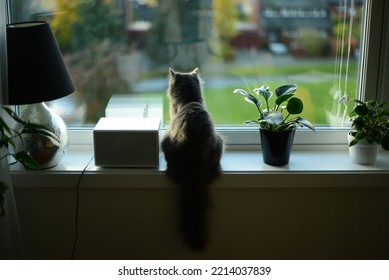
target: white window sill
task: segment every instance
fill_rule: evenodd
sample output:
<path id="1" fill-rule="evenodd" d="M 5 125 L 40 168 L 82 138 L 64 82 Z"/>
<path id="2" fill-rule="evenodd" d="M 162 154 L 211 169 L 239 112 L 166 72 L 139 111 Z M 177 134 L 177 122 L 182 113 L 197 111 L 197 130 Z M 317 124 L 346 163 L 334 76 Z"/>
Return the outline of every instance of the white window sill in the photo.
<path id="1" fill-rule="evenodd" d="M 348 156 L 347 147 L 327 149 L 321 148 L 303 149 L 297 144 L 292 152 L 290 164 L 283 167 L 274 167 L 263 165 L 260 150 L 228 151 L 222 157 L 223 175 L 212 188 L 213 201 L 216 209 L 212 221 L 210 248 L 206 252 L 194 255 L 177 242 L 180 238 L 175 229 L 175 189 L 164 174 L 165 161 L 156 169 L 116 168 L 101 168 L 94 166 L 93 161 L 82 177 L 82 171 L 94 155 L 90 145 L 86 148 L 72 147 L 59 166 L 44 171 L 25 171 L 16 165 L 12 166 L 12 177 L 21 225 L 24 233 L 24 242 L 28 259 L 67 259 L 74 242 L 74 216 L 76 212 L 79 220 L 79 239 L 75 258 L 87 259 L 268 259 L 387 259 L 388 245 L 387 238 L 389 230 L 387 224 L 388 217 L 389 175 L 389 153 L 381 152 L 376 166 L 363 166 L 352 164 Z M 79 208 L 75 207 L 78 200 Z"/>
<path id="2" fill-rule="evenodd" d="M 359 165 L 352 163 L 348 154 L 347 146 L 314 147 L 310 148 L 303 146 L 294 146 L 289 164 L 281 167 L 270 166 L 263 163 L 260 149 L 240 150 L 227 150 L 224 154 L 222 160 L 223 175 L 219 186 L 224 187 L 269 187 L 273 186 L 286 187 L 305 187 L 366 186 L 389 187 L 389 153 L 381 150 L 376 164 L 371 166 Z M 27 171 L 17 165 L 12 166 L 11 170 L 14 187 L 74 187 L 84 169 L 88 165 L 85 171 L 81 185 L 85 187 L 143 187 L 169 187 L 170 185 L 164 175 L 166 164 L 162 152 L 160 156 L 160 164 L 158 168 L 102 168 L 94 165 L 92 146 L 82 145 L 78 146 L 74 145 L 69 150 L 59 165 L 50 169 L 38 171 Z M 336 180 L 329 176 L 338 176 Z M 317 176 L 312 179 L 312 175 Z"/>

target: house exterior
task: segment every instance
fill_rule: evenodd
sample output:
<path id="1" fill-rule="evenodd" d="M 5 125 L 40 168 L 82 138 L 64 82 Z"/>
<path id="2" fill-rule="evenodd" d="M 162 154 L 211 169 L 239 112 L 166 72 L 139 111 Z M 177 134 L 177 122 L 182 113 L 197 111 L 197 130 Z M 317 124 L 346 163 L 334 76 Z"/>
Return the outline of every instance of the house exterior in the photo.
<path id="1" fill-rule="evenodd" d="M 259 23 L 258 24 L 260 29 L 263 30 L 266 35 L 269 42 L 287 42 L 296 37 L 302 26 L 314 29 L 324 35 L 331 33 L 332 23 L 330 16 L 328 1 L 326 0 L 296 0 L 292 1 L 286 0 L 260 0 L 260 16 L 258 19 Z"/>

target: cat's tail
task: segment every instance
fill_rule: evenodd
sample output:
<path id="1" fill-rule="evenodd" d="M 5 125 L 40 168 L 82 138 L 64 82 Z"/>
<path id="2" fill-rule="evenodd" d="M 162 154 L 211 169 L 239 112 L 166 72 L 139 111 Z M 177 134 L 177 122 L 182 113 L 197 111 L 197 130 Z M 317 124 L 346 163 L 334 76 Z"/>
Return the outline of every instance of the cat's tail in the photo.
<path id="1" fill-rule="evenodd" d="M 179 227 L 183 241 L 187 246 L 195 251 L 203 251 L 207 245 L 209 237 L 209 223 L 212 207 L 212 201 L 210 191 L 210 185 L 206 182 L 196 179 L 192 181 L 187 181 L 181 184 L 179 191 Z"/>

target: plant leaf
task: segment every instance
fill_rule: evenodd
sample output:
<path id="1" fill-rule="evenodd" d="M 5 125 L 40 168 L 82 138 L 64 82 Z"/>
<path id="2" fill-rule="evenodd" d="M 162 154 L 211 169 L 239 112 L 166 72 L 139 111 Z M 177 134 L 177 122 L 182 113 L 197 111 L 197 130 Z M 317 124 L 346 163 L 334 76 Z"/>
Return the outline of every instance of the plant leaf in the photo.
<path id="1" fill-rule="evenodd" d="M 252 96 L 247 96 L 243 99 L 246 99 L 244 100 L 255 105 L 259 104 L 258 103 L 258 101 L 254 96 L 250 95 Z"/>
<path id="2" fill-rule="evenodd" d="M 257 106 L 259 110 L 262 103 L 262 101 L 251 94 L 242 89 L 235 89 L 233 93 L 238 94 L 244 95 L 245 97 L 244 99 L 248 102 L 253 104 Z"/>
<path id="3" fill-rule="evenodd" d="M 244 125 L 247 126 L 255 124 L 258 124 L 258 121 L 254 120 L 248 120 L 244 122 Z"/>
<path id="4" fill-rule="evenodd" d="M 364 131 L 358 131 L 355 135 L 355 140 L 357 141 L 365 139 L 366 135 Z"/>
<path id="5" fill-rule="evenodd" d="M 18 115 L 9 108 L 3 106 L 2 108 L 6 111 L 9 116 L 17 122 L 20 123 L 24 125 L 26 124 L 26 122 L 19 118 Z"/>
<path id="6" fill-rule="evenodd" d="M 353 100 L 353 101 L 358 104 L 365 104 L 363 101 L 356 99 Z"/>
<path id="7" fill-rule="evenodd" d="M 294 93 L 297 89 L 298 88 L 296 84 L 292 84 L 288 85 L 284 85 L 279 87 L 275 89 L 275 92 L 277 96 L 278 97 L 282 95 L 289 94 L 294 94 Z"/>
<path id="8" fill-rule="evenodd" d="M 385 116 L 389 117 L 389 110 L 385 109 L 382 111 L 382 115 Z"/>
<path id="9" fill-rule="evenodd" d="M 313 131 L 315 131 L 315 127 L 307 120 L 303 118 L 299 117 L 298 117 L 296 121 L 298 123 L 301 125 L 306 127 L 312 130 Z"/>
<path id="10" fill-rule="evenodd" d="M 259 95 L 263 96 L 266 101 L 268 101 L 271 97 L 274 94 L 270 91 L 269 90 L 269 86 L 264 85 L 259 88 L 254 89 L 254 92 Z"/>
<path id="11" fill-rule="evenodd" d="M 239 94 L 247 96 L 248 94 L 245 90 L 241 89 L 235 89 L 233 93 L 235 94 Z"/>
<path id="12" fill-rule="evenodd" d="M 40 167 L 39 163 L 34 160 L 26 151 L 21 151 L 17 153 L 12 155 L 13 157 L 27 169 L 32 168 L 39 169 Z"/>
<path id="13" fill-rule="evenodd" d="M 276 113 L 268 114 L 265 117 L 265 121 L 273 125 L 277 126 L 283 123 L 283 117 L 282 113 L 278 112 L 274 112 Z"/>
<path id="14" fill-rule="evenodd" d="M 284 102 L 289 99 L 294 95 L 292 94 L 285 94 L 280 96 L 275 100 L 275 104 L 278 105 L 282 104 Z"/>
<path id="15" fill-rule="evenodd" d="M 367 126 L 367 122 L 364 118 L 360 117 L 358 117 L 354 119 L 352 125 L 355 129 L 359 129 L 364 127 Z"/>
<path id="16" fill-rule="evenodd" d="M 54 133 L 47 129 L 47 127 L 43 125 L 27 122 L 29 123 L 26 123 L 21 133 L 24 134 L 28 133 L 37 134 L 48 137 L 53 143 L 54 145 L 59 146 L 60 146 L 60 139 Z"/>
<path id="17" fill-rule="evenodd" d="M 381 145 L 383 149 L 388 151 L 389 149 L 389 133 L 388 133 L 382 137 L 381 140 Z"/>
<path id="18" fill-rule="evenodd" d="M 303 110 L 303 102 L 298 98 L 294 97 L 290 99 L 287 104 L 287 111 L 291 114 L 300 114 Z"/>
<path id="19" fill-rule="evenodd" d="M 350 142 L 349 146 L 351 146 L 349 147 L 356 145 L 358 142 L 358 140 L 354 139 Z"/>
<path id="20" fill-rule="evenodd" d="M 10 133 L 11 131 L 9 127 L 4 120 L 0 117 L 0 131 L 3 135 L 5 132 Z"/>
<path id="21" fill-rule="evenodd" d="M 360 116 L 366 116 L 368 114 L 369 110 L 367 106 L 363 104 L 359 105 L 357 105 L 354 110 L 355 113 Z"/>

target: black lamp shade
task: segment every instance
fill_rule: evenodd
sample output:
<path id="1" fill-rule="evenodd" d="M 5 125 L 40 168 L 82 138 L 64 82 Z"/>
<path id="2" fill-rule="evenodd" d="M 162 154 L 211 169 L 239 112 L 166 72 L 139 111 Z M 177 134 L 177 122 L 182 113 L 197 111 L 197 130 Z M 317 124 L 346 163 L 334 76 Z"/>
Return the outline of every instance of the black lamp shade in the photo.
<path id="1" fill-rule="evenodd" d="M 32 22 L 26 22 L 7 25 L 7 42 L 8 64 L 8 104 L 13 105 L 30 104 L 54 100 L 68 95 L 74 92 L 75 89 L 62 57 L 62 55 L 49 24 L 41 21 L 36 21 Z"/>

